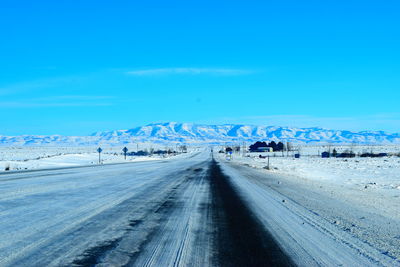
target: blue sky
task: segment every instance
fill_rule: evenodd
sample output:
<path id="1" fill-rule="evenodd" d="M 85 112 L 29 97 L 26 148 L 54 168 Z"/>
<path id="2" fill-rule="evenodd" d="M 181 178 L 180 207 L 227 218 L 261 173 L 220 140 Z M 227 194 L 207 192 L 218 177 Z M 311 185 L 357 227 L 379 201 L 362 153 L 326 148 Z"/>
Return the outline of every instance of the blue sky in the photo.
<path id="1" fill-rule="evenodd" d="M 98 130 L 125 129 L 154 122 L 172 121 L 202 123 L 243 123 L 307 127 L 318 126 L 335 129 L 400 131 L 400 21 L 398 17 L 400 5 L 397 1 L 146 1 L 32 1 L 4 0 L 0 7 L 0 110 L 1 120 L 0 135 L 45 134 L 86 135 Z"/>

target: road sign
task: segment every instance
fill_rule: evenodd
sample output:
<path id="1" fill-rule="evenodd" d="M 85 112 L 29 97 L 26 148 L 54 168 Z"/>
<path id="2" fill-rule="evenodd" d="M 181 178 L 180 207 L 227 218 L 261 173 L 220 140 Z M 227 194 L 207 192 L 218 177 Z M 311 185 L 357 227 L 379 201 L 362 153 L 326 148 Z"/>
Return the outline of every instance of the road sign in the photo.
<path id="1" fill-rule="evenodd" d="M 101 152 L 103 151 L 102 148 L 99 147 L 97 150 L 97 151 L 99 154 L 99 165 L 101 162 Z"/>
<path id="2" fill-rule="evenodd" d="M 126 157 L 128 150 L 128 148 L 126 147 L 124 147 L 122 151 L 124 152 L 124 155 L 126 161 Z"/>

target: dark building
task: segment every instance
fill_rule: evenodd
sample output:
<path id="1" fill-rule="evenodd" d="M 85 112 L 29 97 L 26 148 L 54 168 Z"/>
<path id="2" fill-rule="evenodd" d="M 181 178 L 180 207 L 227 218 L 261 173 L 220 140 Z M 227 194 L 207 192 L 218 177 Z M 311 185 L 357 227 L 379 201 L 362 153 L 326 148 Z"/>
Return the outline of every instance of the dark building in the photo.
<path id="1" fill-rule="evenodd" d="M 321 156 L 323 157 L 321 158 L 330 158 L 330 153 L 328 152 L 322 152 Z"/>

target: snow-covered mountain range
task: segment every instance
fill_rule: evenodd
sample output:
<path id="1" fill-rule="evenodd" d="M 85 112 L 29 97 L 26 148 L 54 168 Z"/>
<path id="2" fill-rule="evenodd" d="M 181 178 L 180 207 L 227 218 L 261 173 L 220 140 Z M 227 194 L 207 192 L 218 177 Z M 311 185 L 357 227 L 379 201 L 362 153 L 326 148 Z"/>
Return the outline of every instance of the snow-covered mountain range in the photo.
<path id="1" fill-rule="evenodd" d="M 67 146 L 74 145 L 87 146 L 103 144 L 112 145 L 117 145 L 141 142 L 166 143 L 192 143 L 215 144 L 239 142 L 252 142 L 261 140 L 272 141 L 270 140 L 298 143 L 336 143 L 381 144 L 400 144 L 400 133 L 391 134 L 381 131 L 368 131 L 356 132 L 340 130 L 331 130 L 319 128 L 301 128 L 269 126 L 241 125 L 233 124 L 213 125 L 167 122 L 169 123 L 157 123 L 125 130 L 117 130 L 113 131 L 97 132 L 89 136 L 61 136 L 57 135 L 45 136 L 34 136 L 30 135 L 18 136 L 0 136 L 0 145 L 63 145 Z"/>

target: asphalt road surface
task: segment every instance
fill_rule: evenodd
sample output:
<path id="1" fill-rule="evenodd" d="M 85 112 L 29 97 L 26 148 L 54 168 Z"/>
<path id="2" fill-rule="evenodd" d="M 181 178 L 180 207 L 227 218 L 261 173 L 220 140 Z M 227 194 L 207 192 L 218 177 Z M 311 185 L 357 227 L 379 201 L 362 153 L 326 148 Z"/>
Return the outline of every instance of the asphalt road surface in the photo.
<path id="1" fill-rule="evenodd" d="M 0 175 L 0 266 L 297 266 L 340 266 L 398 266 L 400 261 L 382 254 L 379 250 L 325 222 L 310 210 L 287 198 L 268 184 L 260 182 L 259 175 L 248 168 L 235 166 L 212 156 L 207 150 L 178 159 L 170 160 L 35 171 Z"/>

